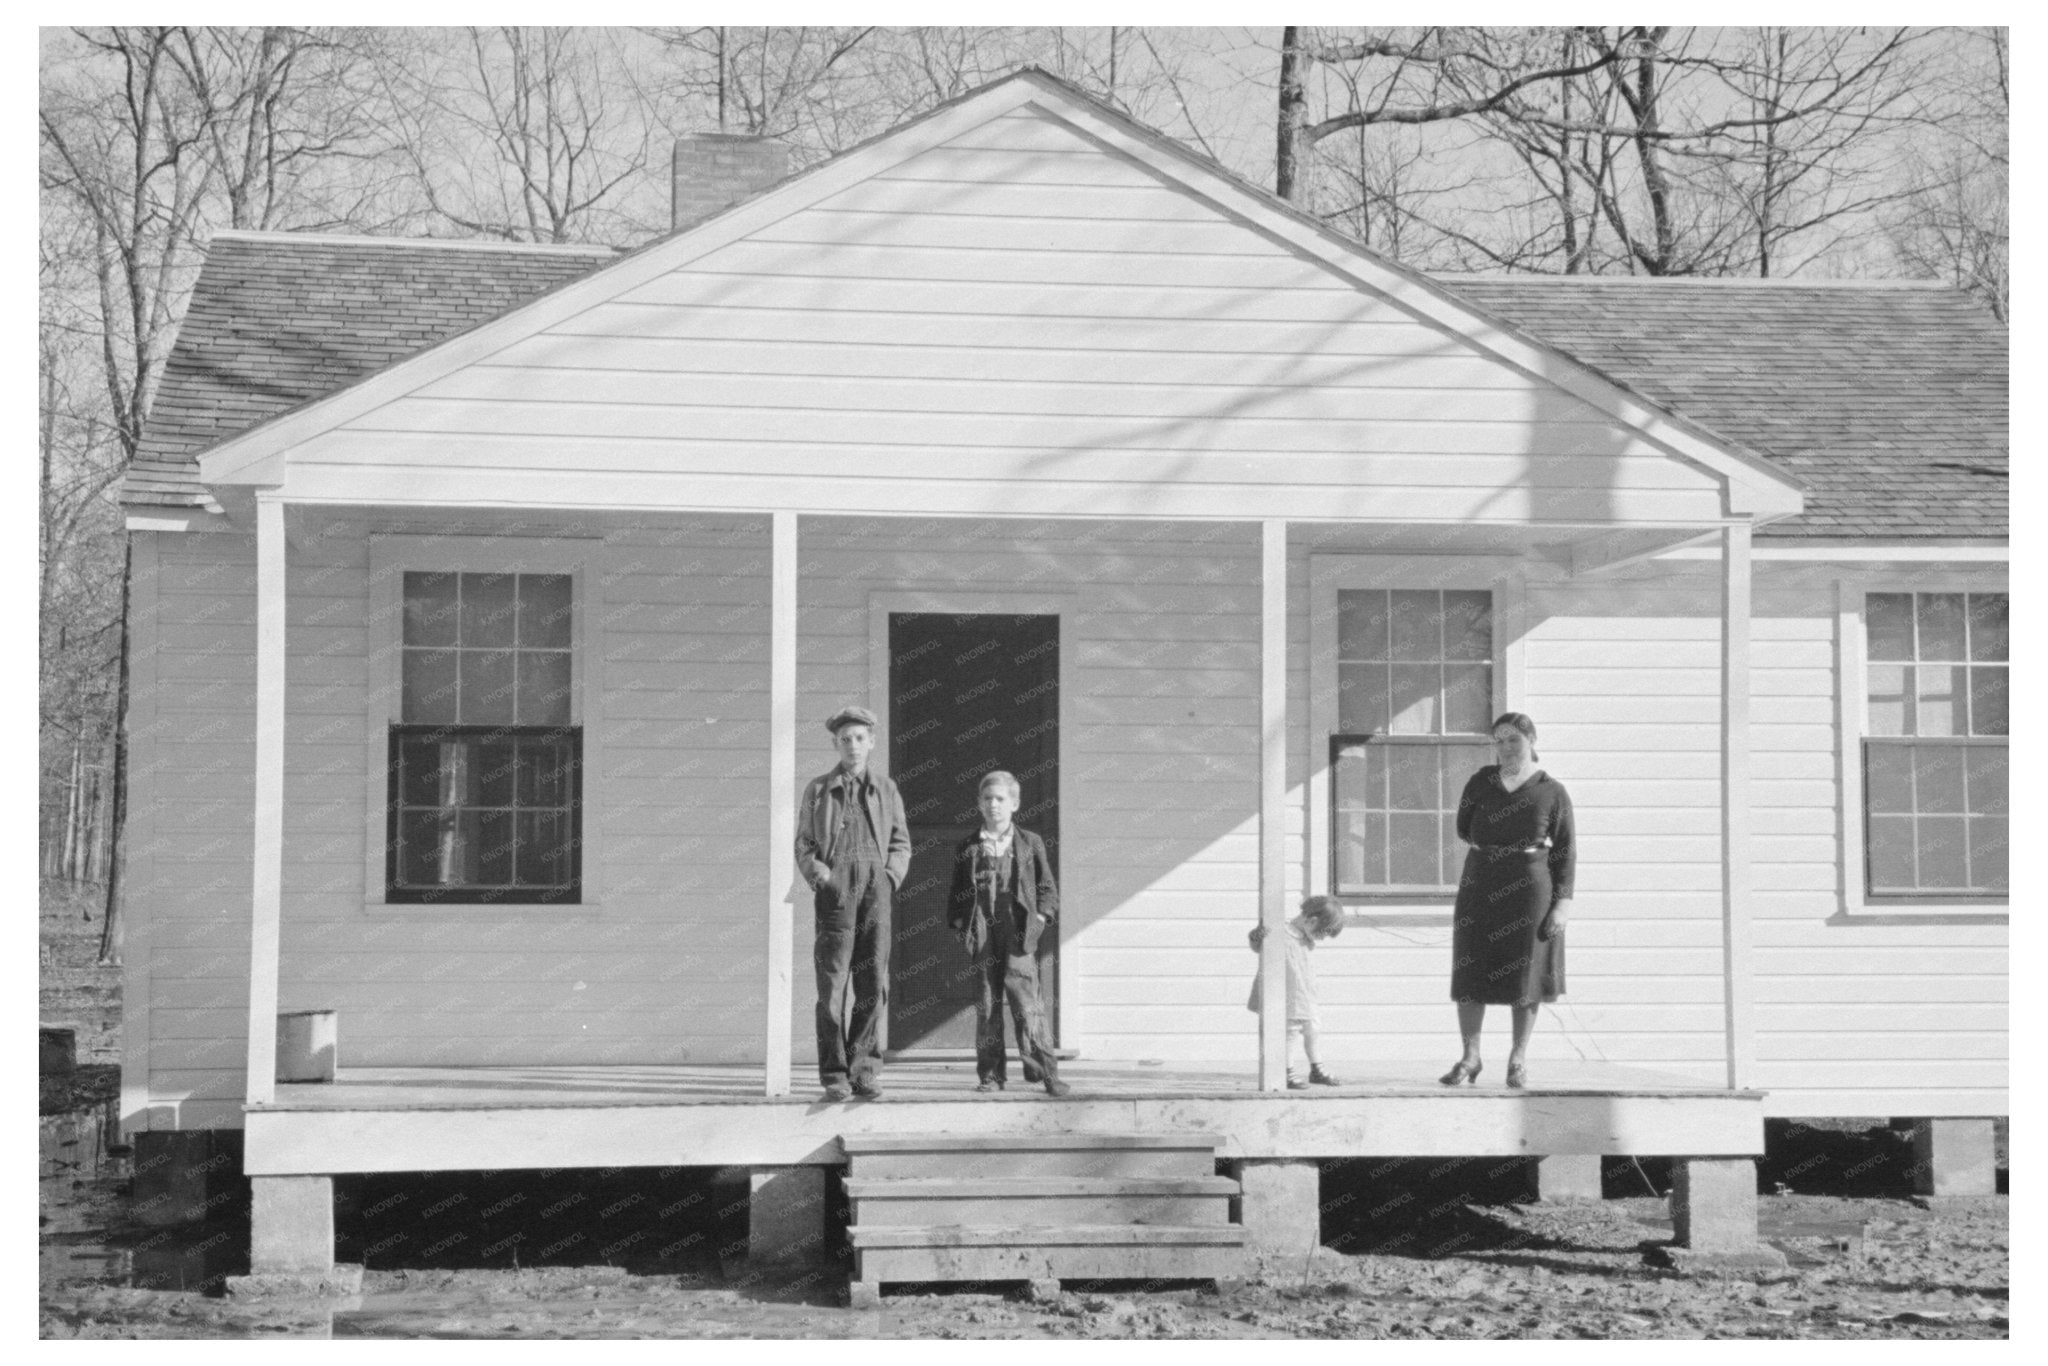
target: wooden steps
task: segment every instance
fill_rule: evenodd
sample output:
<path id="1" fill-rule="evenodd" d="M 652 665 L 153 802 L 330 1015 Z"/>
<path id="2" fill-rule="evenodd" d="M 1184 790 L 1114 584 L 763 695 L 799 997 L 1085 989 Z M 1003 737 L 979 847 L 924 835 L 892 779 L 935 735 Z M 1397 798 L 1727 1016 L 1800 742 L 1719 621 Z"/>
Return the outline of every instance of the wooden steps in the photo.
<path id="1" fill-rule="evenodd" d="M 883 1284 L 916 1281 L 1025 1280 L 1039 1293 L 1055 1290 L 1061 1278 L 1235 1279 L 1243 1273 L 1246 1231 L 1230 1218 L 1239 1183 L 1215 1174 L 1216 1138 L 1206 1134 L 1073 1134 L 1006 1136 L 910 1135 L 841 1137 L 850 1165 L 845 1187 L 853 1213 L 848 1235 L 856 1261 L 849 1299 L 855 1306 L 876 1304 Z"/>

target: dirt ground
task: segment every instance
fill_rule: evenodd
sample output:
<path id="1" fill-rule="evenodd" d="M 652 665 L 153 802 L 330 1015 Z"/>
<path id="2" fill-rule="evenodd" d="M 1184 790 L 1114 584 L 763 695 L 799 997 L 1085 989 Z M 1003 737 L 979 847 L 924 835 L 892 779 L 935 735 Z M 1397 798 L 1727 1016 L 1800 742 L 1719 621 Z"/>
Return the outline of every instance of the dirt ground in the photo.
<path id="1" fill-rule="evenodd" d="M 1910 1198 L 1907 1145 L 1879 1120 L 1771 1125 L 1761 1201 L 1763 1237 L 1788 1255 L 1788 1268 L 1767 1280 L 1694 1279 L 1649 1265 L 1646 1249 L 1672 1236 L 1660 1164 L 1609 1160 L 1605 1201 L 1548 1205 L 1532 1200 L 1526 1164 L 1334 1163 L 1324 1173 L 1323 1247 L 1310 1258 L 1270 1264 L 1228 1292 L 1200 1282 L 1073 1284 L 1042 1304 L 1003 1286 L 890 1288 L 878 1310 L 841 1309 L 845 1266 L 762 1272 L 732 1261 L 735 1210 L 698 1171 L 598 1174 L 538 1210 L 513 1175 L 356 1178 L 337 1183 L 339 1256 L 368 1265 L 361 1296 L 324 1302 L 237 1299 L 220 1293 L 225 1277 L 248 1269 L 246 1214 L 176 1230 L 146 1230 L 129 1221 L 129 1155 L 85 1115 L 112 1078 L 119 1000 L 112 975 L 91 965 L 97 923 L 78 920 L 75 903 L 44 898 L 43 1018 L 82 1026 L 81 1053 L 93 1063 L 71 1086 L 45 1090 L 40 1246 L 40 1329 L 45 1338 L 916 1338 L 1057 1339 L 1526 1338 L 1999 1339 L 2010 1336 L 2007 1198 L 1923 1206 Z M 418 1245 L 418 1210 L 453 1209 L 458 1233 Z M 666 1256 L 642 1254 L 640 1227 L 663 1230 Z M 702 1226 L 702 1237 L 674 1238 L 685 1206 Z"/>

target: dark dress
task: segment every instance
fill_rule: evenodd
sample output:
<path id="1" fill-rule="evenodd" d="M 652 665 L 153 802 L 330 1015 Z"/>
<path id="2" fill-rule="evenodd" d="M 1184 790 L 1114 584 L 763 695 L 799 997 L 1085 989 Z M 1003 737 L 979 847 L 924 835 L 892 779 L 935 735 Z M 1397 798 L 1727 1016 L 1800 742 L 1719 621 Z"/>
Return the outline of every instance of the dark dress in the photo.
<path id="1" fill-rule="evenodd" d="M 1554 903 L 1572 897 L 1575 857 L 1572 805 L 1563 784 L 1541 771 L 1510 793 L 1501 785 L 1497 764 L 1476 771 L 1465 787 L 1457 811 L 1456 833 L 1472 847 L 1467 854 L 1454 911 L 1451 999 L 1468 1003 L 1527 1005 L 1556 1000 L 1565 990 L 1564 938 L 1538 939 L 1537 928 Z"/>

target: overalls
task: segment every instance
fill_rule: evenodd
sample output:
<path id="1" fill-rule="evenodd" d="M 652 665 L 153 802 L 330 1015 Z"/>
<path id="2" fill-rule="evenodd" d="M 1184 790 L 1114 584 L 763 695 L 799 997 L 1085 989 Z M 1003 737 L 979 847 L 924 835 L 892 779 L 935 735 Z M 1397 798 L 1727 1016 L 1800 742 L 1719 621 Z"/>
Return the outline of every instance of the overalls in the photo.
<path id="1" fill-rule="evenodd" d="M 887 1007 L 892 903 L 884 856 L 866 812 L 865 776 L 860 785 L 849 782 L 831 858 L 831 878 L 817 889 L 814 958 L 819 994 L 815 1015 L 821 1084 L 871 1082 L 880 1070 L 879 1030 Z"/>

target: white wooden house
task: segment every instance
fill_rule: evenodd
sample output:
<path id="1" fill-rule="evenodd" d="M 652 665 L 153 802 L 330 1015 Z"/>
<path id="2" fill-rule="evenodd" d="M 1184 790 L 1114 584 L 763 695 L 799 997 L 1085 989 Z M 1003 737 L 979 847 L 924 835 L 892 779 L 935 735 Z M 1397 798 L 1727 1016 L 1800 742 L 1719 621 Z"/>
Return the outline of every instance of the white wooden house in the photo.
<path id="1" fill-rule="evenodd" d="M 321 1257 L 264 1247 L 340 1171 L 683 1162 L 815 1166 L 850 1132 L 1201 1123 L 1248 1163 L 1367 1152 L 1754 1155 L 1764 1114 L 1987 1117 L 2006 1113 L 2005 333 L 1959 294 L 1921 285 L 1426 277 L 1388 261 L 1045 75 L 1000 81 L 636 251 L 218 233 L 126 490 L 134 561 L 124 1120 L 140 1132 L 246 1127 L 262 1266 Z M 883 716 L 878 760 L 904 783 L 921 849 L 900 909 L 891 1033 L 900 1076 L 939 1079 L 965 1035 L 930 897 L 982 766 L 1025 775 L 1025 819 L 1054 837 L 1067 910 L 1049 963 L 1059 1043 L 1076 1057 L 1071 1102 L 966 1097 L 940 1079 L 877 1107 L 812 1106 L 808 911 L 788 858 L 797 792 L 833 762 L 821 721 L 849 701 Z M 1573 792 L 1582 843 L 1568 995 L 1539 1023 L 1529 1093 L 1433 1094 L 1457 1044 L 1447 986 L 1454 796 L 1496 712 L 1534 715 L 1546 764 Z M 1279 1022 L 1245 1012 L 1246 927 L 1326 890 L 1348 901 L 1351 927 L 1320 951 L 1327 1055 L 1362 1085 L 1307 1101 L 1278 1092 Z M 337 1011 L 341 1075 L 325 1088 L 276 1083 L 278 1013 Z"/>

